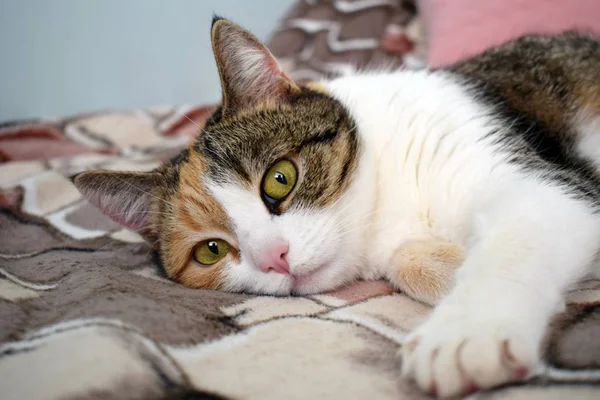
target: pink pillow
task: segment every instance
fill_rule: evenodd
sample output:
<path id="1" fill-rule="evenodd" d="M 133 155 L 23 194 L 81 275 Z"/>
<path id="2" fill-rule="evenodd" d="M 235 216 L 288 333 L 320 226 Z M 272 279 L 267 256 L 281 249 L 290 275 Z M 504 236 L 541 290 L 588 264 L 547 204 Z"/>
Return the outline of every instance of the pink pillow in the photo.
<path id="1" fill-rule="evenodd" d="M 428 64 L 433 67 L 446 65 L 481 52 L 489 48 L 528 33 L 542 33 L 551 34 L 573 29 L 583 30 L 600 35 L 600 0 L 419 0 L 419 9 L 424 21 L 429 47 Z"/>

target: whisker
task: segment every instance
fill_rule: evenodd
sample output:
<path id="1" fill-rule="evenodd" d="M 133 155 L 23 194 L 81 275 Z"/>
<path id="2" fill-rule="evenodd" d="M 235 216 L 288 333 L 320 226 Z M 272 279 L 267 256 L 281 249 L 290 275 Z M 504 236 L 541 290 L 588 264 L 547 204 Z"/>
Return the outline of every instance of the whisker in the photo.
<path id="1" fill-rule="evenodd" d="M 344 228 L 353 225 L 360 224 L 361 221 L 366 220 L 379 213 L 379 210 L 375 210 L 362 216 L 361 217 L 345 221 L 343 221 L 343 223 L 337 225 L 338 228 Z M 379 222 L 377 221 L 372 221 L 375 222 Z"/>
<path id="2" fill-rule="evenodd" d="M 379 223 L 379 221 L 368 222 L 370 223 L 360 224 L 347 224 L 340 226 L 339 225 L 337 231 L 336 229 L 336 234 L 340 235 L 344 235 L 360 229 L 366 229 Z"/>
<path id="3" fill-rule="evenodd" d="M 341 236 L 345 235 L 352 232 L 362 229 L 366 229 L 371 227 L 377 225 L 377 222 L 375 222 L 370 224 L 355 226 L 357 227 L 353 227 L 345 231 L 339 232 L 337 233 Z"/>
<path id="4" fill-rule="evenodd" d="M 127 181 L 116 176 L 117 179 L 122 182 L 128 185 L 142 193 L 143 193 L 155 199 L 163 202 L 167 205 L 170 205 L 170 203 L 163 199 L 156 196 L 151 193 L 145 191 L 131 183 Z"/>
<path id="5" fill-rule="evenodd" d="M 168 216 L 172 215 L 172 214 L 164 212 L 154 211 L 129 211 L 131 212 L 113 213 L 107 215 L 112 216 L 124 215 L 135 214 L 147 214 L 160 215 L 164 215 Z"/>
<path id="6" fill-rule="evenodd" d="M 196 122 L 189 117 L 186 113 L 183 113 L 184 117 L 197 127 L 200 128 L 201 128 L 201 125 Z"/>
<path id="7" fill-rule="evenodd" d="M 368 219 L 375 215 L 379 213 L 379 210 L 375 210 L 362 216 L 358 218 L 350 219 L 352 220 L 342 221 L 344 222 L 337 225 L 342 227 L 347 226 L 358 223 L 363 220 Z"/>
<path id="8" fill-rule="evenodd" d="M 355 197 L 347 204 L 341 209 L 336 211 L 332 216 L 336 217 L 340 215 L 350 207 L 355 204 L 355 202 L 362 200 L 358 197 L 358 196 L 356 197 Z M 348 195 L 349 191 L 346 191 L 344 194 L 329 207 L 328 211 L 336 205 L 347 195 Z M 383 182 L 379 181 L 373 188 L 373 190 L 377 190 L 381 186 Z"/>

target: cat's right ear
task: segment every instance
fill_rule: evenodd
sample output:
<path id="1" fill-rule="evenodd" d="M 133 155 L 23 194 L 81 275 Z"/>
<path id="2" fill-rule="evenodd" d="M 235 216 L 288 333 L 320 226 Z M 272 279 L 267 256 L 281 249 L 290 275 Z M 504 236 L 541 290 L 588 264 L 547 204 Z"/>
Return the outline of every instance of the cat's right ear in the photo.
<path id="1" fill-rule="evenodd" d="M 97 207 L 112 220 L 125 227 L 138 233 L 151 242 L 156 240 L 156 236 L 152 228 L 150 217 L 152 210 L 153 191 L 160 181 L 157 173 L 149 172 L 85 171 L 72 177 L 72 181 L 77 188 L 88 201 Z"/>
<path id="2" fill-rule="evenodd" d="M 213 50 L 220 76 L 222 89 L 222 115 L 230 115 L 240 110 L 266 102 L 284 103 L 301 90 L 294 81 L 287 76 L 269 50 L 251 33 L 237 24 L 223 18 L 215 17 L 212 24 L 211 33 L 211 38 Z"/>

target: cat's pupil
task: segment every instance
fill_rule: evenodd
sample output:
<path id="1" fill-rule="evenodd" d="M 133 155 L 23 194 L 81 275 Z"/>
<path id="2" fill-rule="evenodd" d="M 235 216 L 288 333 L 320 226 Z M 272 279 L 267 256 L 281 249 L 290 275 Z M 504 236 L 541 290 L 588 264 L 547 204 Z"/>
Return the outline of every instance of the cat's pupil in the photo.
<path id="1" fill-rule="evenodd" d="M 281 172 L 277 171 L 276 171 L 274 175 L 274 177 L 279 183 L 283 185 L 287 185 L 288 182 L 285 176 Z"/>
<path id="2" fill-rule="evenodd" d="M 217 242 L 213 241 L 209 241 L 207 244 L 207 248 L 213 253 L 216 255 L 218 255 L 219 254 Z"/>

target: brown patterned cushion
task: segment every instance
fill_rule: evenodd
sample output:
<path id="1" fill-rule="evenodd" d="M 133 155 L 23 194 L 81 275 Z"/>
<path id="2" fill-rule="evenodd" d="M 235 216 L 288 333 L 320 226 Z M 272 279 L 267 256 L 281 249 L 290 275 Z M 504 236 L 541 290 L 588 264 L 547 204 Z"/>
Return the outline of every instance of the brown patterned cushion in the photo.
<path id="1" fill-rule="evenodd" d="M 287 72 L 296 80 L 315 80 L 325 76 L 335 76 L 350 70 L 380 66 L 397 67 L 403 65 L 418 67 L 424 65 L 425 51 L 425 42 L 420 21 L 416 14 L 414 1 L 390 0 L 368 0 L 354 1 L 339 0 L 335 1 L 298 1 L 286 16 L 270 40 L 269 47 Z"/>

